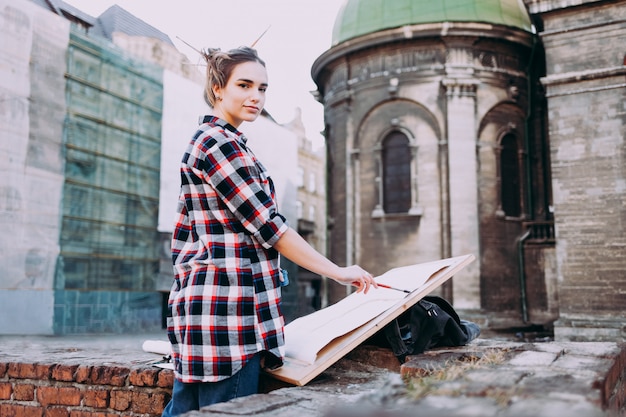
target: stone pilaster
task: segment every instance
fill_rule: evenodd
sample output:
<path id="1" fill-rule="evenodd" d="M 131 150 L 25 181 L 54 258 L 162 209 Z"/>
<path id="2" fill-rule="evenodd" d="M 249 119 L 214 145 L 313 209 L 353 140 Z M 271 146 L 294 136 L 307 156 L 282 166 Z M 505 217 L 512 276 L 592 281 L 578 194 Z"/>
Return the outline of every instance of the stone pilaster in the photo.
<path id="1" fill-rule="evenodd" d="M 476 88 L 478 81 L 473 79 L 463 79 L 449 78 L 442 81 L 446 91 L 446 126 L 448 147 L 449 191 L 450 236 L 451 256 L 474 254 L 477 259 L 453 278 L 453 302 L 457 308 L 480 308 L 480 270 L 478 216 L 476 139 Z"/>

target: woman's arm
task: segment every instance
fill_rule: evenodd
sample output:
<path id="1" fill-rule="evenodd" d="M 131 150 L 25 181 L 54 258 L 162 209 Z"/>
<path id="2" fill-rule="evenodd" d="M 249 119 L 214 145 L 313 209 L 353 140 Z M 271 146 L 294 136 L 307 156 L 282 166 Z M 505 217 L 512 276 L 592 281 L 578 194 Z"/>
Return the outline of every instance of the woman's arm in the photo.
<path id="1" fill-rule="evenodd" d="M 354 285 L 358 287 L 357 293 L 363 291 L 367 293 L 371 286 L 378 287 L 371 274 L 356 265 L 348 267 L 340 267 L 335 264 L 318 252 L 311 246 L 293 229 L 289 228 L 280 238 L 275 244 L 274 248 L 287 258 L 302 267 L 313 272 L 330 278 L 343 285 Z"/>

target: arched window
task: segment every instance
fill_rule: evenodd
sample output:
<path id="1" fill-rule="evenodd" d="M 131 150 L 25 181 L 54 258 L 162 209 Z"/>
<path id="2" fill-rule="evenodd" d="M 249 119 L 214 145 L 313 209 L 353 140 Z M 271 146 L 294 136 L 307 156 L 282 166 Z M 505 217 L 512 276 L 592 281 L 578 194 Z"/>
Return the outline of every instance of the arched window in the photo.
<path id="1" fill-rule="evenodd" d="M 518 155 L 518 147 L 517 140 L 514 134 L 509 133 L 504 136 L 501 141 L 500 152 L 500 183 L 501 209 L 505 216 L 510 217 L 521 217 L 521 182 L 520 167 Z"/>
<path id="2" fill-rule="evenodd" d="M 382 145 L 383 203 L 383 208 L 385 213 L 407 213 L 411 207 L 411 151 L 409 147 L 409 140 L 406 135 L 398 131 L 393 131 L 383 140 Z"/>

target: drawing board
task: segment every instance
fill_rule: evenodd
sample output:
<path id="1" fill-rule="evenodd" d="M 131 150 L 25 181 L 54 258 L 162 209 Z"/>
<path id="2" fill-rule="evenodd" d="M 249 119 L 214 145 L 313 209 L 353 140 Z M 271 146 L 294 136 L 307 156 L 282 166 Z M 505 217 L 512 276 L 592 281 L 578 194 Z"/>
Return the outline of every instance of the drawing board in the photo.
<path id="1" fill-rule="evenodd" d="M 415 304 L 421 299 L 440 286 L 457 272 L 474 260 L 474 255 L 465 255 L 431 262 L 395 268 L 374 279 L 379 283 L 410 291 L 410 293 L 385 288 L 371 289 L 368 294 L 353 293 L 335 304 L 295 320 L 285 326 L 285 359 L 282 368 L 265 372 L 272 377 L 296 385 L 303 386 Z"/>

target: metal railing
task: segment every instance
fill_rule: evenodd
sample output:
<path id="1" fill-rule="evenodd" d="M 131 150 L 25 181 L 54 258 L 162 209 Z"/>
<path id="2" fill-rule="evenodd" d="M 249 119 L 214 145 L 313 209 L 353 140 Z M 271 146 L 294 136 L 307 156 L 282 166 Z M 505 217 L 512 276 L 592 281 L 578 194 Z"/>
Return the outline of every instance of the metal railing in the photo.
<path id="1" fill-rule="evenodd" d="M 555 237 L 555 227 L 553 221 L 535 221 L 531 222 L 525 222 L 524 227 L 531 233 L 526 240 L 526 243 L 533 244 L 554 244 L 556 240 Z"/>

